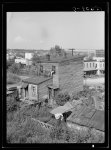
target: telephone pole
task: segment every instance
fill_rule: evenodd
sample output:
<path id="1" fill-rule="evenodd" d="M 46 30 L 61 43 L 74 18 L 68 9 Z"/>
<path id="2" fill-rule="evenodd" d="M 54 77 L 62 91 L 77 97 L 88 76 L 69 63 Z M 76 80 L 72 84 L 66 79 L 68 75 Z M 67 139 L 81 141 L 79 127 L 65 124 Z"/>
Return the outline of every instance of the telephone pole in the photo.
<path id="1" fill-rule="evenodd" d="M 73 48 L 68 50 L 72 50 L 72 57 L 73 55 L 73 51 L 76 49 Z"/>

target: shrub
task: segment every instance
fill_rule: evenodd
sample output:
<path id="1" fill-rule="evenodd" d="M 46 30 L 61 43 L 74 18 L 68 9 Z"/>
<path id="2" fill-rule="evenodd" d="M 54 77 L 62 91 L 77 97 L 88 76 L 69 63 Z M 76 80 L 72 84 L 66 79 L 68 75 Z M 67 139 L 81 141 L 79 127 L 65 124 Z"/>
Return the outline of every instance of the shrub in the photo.
<path id="1" fill-rule="evenodd" d="M 8 72 L 7 75 L 7 84 L 13 84 L 21 81 L 21 79 L 18 75 Z"/>
<path id="2" fill-rule="evenodd" d="M 20 65 L 15 63 L 11 65 L 8 70 L 9 70 L 9 72 L 17 74 L 18 73 L 20 69 Z"/>
<path id="3" fill-rule="evenodd" d="M 70 95 L 66 92 L 64 93 L 60 93 L 54 98 L 56 102 L 58 105 L 63 106 L 64 104 L 70 100 Z"/>

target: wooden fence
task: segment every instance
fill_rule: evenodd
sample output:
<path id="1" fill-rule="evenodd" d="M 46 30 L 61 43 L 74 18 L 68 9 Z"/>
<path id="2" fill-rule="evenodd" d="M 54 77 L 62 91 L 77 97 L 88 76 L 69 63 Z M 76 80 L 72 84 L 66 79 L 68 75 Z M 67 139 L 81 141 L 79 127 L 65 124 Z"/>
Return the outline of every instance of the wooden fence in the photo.
<path id="1" fill-rule="evenodd" d="M 47 130 L 54 130 L 54 126 L 51 125 L 47 123 L 42 122 L 34 118 L 31 118 L 32 120 L 37 122 L 41 127 L 46 129 Z"/>

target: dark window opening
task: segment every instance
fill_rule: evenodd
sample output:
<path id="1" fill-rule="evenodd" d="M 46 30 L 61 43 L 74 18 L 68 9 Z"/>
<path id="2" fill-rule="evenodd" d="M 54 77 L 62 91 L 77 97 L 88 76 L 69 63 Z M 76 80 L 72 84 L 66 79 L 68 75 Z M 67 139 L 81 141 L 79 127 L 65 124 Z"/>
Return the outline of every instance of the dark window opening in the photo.
<path id="1" fill-rule="evenodd" d="M 43 73 L 43 67 L 44 66 L 40 65 L 40 72 Z"/>
<path id="2" fill-rule="evenodd" d="M 57 73 L 56 72 L 56 66 L 52 66 L 52 71 L 54 71 L 53 74 Z"/>

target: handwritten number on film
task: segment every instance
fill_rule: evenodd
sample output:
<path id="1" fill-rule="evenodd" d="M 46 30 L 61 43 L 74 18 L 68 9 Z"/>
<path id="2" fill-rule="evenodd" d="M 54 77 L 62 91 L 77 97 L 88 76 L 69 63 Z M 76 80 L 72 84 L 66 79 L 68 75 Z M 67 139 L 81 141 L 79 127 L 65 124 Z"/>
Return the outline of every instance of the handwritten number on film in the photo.
<path id="1" fill-rule="evenodd" d="M 83 7 L 73 7 L 73 11 L 102 11 L 102 9 L 101 8 L 96 6 L 92 7 L 85 7 L 81 6 Z"/>

